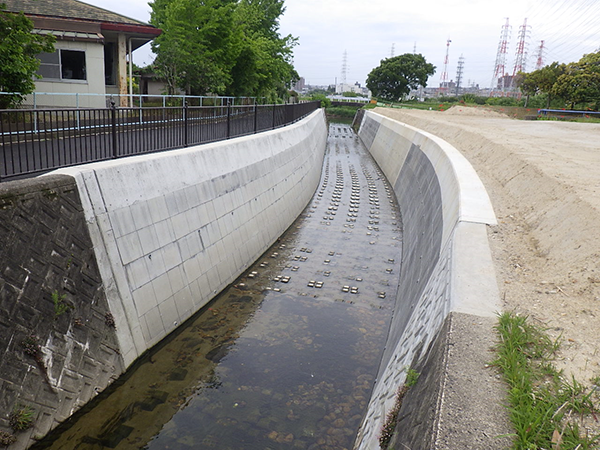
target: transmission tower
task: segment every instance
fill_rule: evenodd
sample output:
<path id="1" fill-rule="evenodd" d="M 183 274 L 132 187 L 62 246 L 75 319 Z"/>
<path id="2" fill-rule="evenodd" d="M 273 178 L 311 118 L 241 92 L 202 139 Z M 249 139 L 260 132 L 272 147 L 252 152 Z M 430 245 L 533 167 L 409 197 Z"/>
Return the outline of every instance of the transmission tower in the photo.
<path id="1" fill-rule="evenodd" d="M 451 41 L 449 38 L 447 41 L 446 47 L 447 46 L 444 64 L 443 72 L 441 73 L 440 84 L 440 91 L 443 93 L 447 89 L 448 85 L 448 73 L 449 53 L 449 49 Z"/>
<path id="2" fill-rule="evenodd" d="M 456 78 L 456 96 L 458 96 L 463 74 L 464 64 L 464 58 L 462 54 L 461 55 L 458 61 L 457 71 Z"/>
<path id="3" fill-rule="evenodd" d="M 346 84 L 347 73 L 348 69 L 347 58 L 347 52 L 348 51 L 344 50 L 342 62 L 341 74 L 341 78 L 340 81 L 342 85 Z"/>
<path id="4" fill-rule="evenodd" d="M 495 64 L 490 95 L 494 95 L 494 91 L 498 89 L 498 85 L 501 84 L 500 88 L 503 93 L 505 90 L 505 78 L 506 60 L 510 31 L 509 18 L 506 18 L 506 21 L 502 28 Z M 502 83 L 497 82 L 501 79 Z"/>
<path id="5" fill-rule="evenodd" d="M 544 59 L 545 41 L 541 40 L 538 50 L 536 63 L 535 70 L 538 70 L 544 67 Z"/>
<path id="6" fill-rule="evenodd" d="M 523 25 L 519 26 L 518 40 L 516 49 L 515 62 L 513 72 L 513 78 L 519 72 L 526 72 L 527 47 L 528 46 L 527 39 L 529 30 L 529 26 L 527 24 L 527 18 L 525 18 Z"/>
<path id="7" fill-rule="evenodd" d="M 395 43 L 392 43 L 390 55 L 390 56 L 392 59 L 395 55 Z"/>

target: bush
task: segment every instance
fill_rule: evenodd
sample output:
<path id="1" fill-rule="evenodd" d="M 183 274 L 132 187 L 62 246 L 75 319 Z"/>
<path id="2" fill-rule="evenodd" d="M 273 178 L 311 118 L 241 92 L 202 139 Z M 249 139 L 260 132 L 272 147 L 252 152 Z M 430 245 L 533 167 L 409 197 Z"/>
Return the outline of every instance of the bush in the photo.
<path id="1" fill-rule="evenodd" d="M 355 115 L 357 111 L 357 108 L 347 107 L 327 107 L 325 112 L 329 115 L 348 118 L 354 118 Z"/>
<path id="2" fill-rule="evenodd" d="M 311 100 L 316 101 L 320 101 L 321 103 L 321 107 L 323 108 L 327 108 L 331 107 L 331 100 L 328 98 L 323 94 L 313 94 L 311 98 Z"/>
<path id="3" fill-rule="evenodd" d="M 473 94 L 468 93 L 461 96 L 461 101 L 463 101 L 468 104 L 473 104 L 482 105 L 486 104 L 488 97 L 478 96 L 474 94 Z"/>
<path id="4" fill-rule="evenodd" d="M 486 100 L 486 104 L 492 106 L 518 106 L 519 103 L 517 99 L 510 97 L 490 97 Z"/>
<path id="5" fill-rule="evenodd" d="M 438 97 L 436 101 L 440 103 L 455 103 L 459 101 L 459 98 L 454 96 L 448 96 L 442 95 Z"/>

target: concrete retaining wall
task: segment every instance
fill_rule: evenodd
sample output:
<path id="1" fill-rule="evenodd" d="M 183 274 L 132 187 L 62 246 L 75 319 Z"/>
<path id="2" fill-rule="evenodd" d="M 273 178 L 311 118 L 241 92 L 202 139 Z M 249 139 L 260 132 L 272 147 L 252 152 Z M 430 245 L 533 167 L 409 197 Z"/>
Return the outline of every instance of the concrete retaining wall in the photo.
<path id="1" fill-rule="evenodd" d="M 260 256 L 296 218 L 311 198 L 319 181 L 327 134 L 324 113 L 320 110 L 301 122 L 275 131 L 179 150 L 60 170 L 76 179 L 109 304 L 114 316 L 122 356 L 127 366 L 203 306 Z"/>
<path id="2" fill-rule="evenodd" d="M 27 448 L 33 436 L 42 436 L 117 378 L 133 361 L 206 304 L 260 256 L 290 226 L 311 199 L 320 179 L 328 128 L 321 109 L 296 124 L 260 134 L 190 148 L 68 168 L 40 178 L 2 184 L 0 191 L 0 223 L 3 267 L 0 276 L 0 347 L 3 351 L 0 367 L 0 430 L 9 431 L 8 416 L 18 402 L 35 407 L 34 427 L 18 434 L 18 442 L 10 448 Z M 39 346 L 39 356 L 28 356 L 22 343 L 31 335 Z M 54 291 L 65 299 L 66 309 L 59 315 L 51 297 Z"/>
<path id="3" fill-rule="evenodd" d="M 404 383 L 407 369 L 423 358 L 450 313 L 455 312 L 490 317 L 501 309 L 491 256 L 487 240 L 486 226 L 496 224 L 495 216 L 485 189 L 468 161 L 452 146 L 433 135 L 369 111 L 365 113 L 358 135 L 374 157 L 393 186 L 400 205 L 404 228 L 403 253 L 399 292 L 392 321 L 392 325 L 372 398 L 357 440 L 357 449 L 379 449 L 378 439 L 388 412 L 392 409 L 398 388 Z"/>

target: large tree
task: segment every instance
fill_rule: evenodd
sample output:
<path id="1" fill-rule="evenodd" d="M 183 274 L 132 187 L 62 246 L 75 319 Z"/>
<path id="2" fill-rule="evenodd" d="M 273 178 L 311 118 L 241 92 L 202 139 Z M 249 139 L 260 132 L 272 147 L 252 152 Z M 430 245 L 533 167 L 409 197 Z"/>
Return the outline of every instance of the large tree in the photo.
<path id="1" fill-rule="evenodd" d="M 298 75 L 293 66 L 292 59 L 292 49 L 297 43 L 297 39 L 290 35 L 281 38 L 279 31 L 279 18 L 285 10 L 283 0 L 240 0 L 236 8 L 234 19 L 235 26 L 238 33 L 239 45 L 235 65 L 232 70 L 232 82 L 230 88 L 230 94 L 238 96 L 254 96 L 265 97 L 271 100 L 284 95 L 292 82 L 297 81 Z"/>
<path id="2" fill-rule="evenodd" d="M 7 12 L 4 4 L 0 4 L 0 92 L 8 92 L 12 95 L 0 95 L 0 109 L 19 105 L 23 100 L 25 95 L 32 93 L 35 89 L 34 78 L 41 62 L 37 57 L 41 52 L 54 52 L 54 37 L 41 35 L 32 33 L 33 29 L 33 22 L 22 13 L 18 14 Z"/>
<path id="3" fill-rule="evenodd" d="M 170 94 L 180 87 L 189 93 L 201 95 L 211 93 L 239 96 L 264 96 L 272 100 L 277 96 L 282 96 L 287 86 L 298 77 L 292 65 L 292 49 L 297 40 L 291 36 L 280 37 L 279 32 L 279 17 L 284 11 L 283 0 L 155 0 L 151 4 L 152 8 L 151 23 L 164 31 L 153 43 L 153 50 L 158 54 L 153 68 L 166 79 Z"/>
<path id="4" fill-rule="evenodd" d="M 426 87 L 428 77 L 435 72 L 435 66 L 427 62 L 421 54 L 412 54 L 408 53 L 402 55 L 382 60 L 379 66 L 373 69 L 369 74 L 367 78 L 367 86 L 371 91 L 374 96 L 390 101 L 396 101 L 401 99 L 410 92 L 411 89 L 416 89 L 420 86 Z"/>
<path id="5" fill-rule="evenodd" d="M 157 0 L 152 3 L 151 23 L 162 29 L 163 33 L 153 41 L 152 47 L 157 56 L 154 65 L 157 72 L 165 78 L 170 94 L 174 93 L 179 87 L 191 94 L 201 95 L 207 93 L 224 94 L 231 81 L 230 71 L 235 61 L 232 12 L 236 4 L 230 0 Z"/>
<path id="6" fill-rule="evenodd" d="M 542 94 L 547 95 L 547 103 L 546 107 L 549 108 L 552 97 L 554 94 L 554 86 L 560 76 L 565 73 L 566 65 L 554 62 L 542 68 L 529 73 L 520 72 L 517 81 L 517 85 L 527 97 Z"/>
<path id="7" fill-rule="evenodd" d="M 552 93 L 561 98 L 570 104 L 570 108 L 573 109 L 575 104 L 580 103 L 593 103 L 594 110 L 600 109 L 600 51 L 584 55 L 578 62 L 571 63 L 566 66 L 563 73 L 557 78 L 552 88 Z"/>

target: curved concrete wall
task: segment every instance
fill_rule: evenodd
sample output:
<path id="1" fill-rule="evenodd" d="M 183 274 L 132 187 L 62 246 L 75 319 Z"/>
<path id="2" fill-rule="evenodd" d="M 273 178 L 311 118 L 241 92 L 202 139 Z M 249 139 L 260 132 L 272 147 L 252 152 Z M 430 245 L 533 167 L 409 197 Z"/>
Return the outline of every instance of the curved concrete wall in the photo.
<path id="1" fill-rule="evenodd" d="M 126 367 L 202 307 L 252 263 L 289 227 L 310 200 L 319 182 L 327 134 L 324 112 L 320 110 L 296 124 L 270 132 L 178 150 L 74 167 L 54 172 L 73 176 L 76 180 L 110 309 L 115 319 L 120 351 Z"/>
<path id="2" fill-rule="evenodd" d="M 357 449 L 379 449 L 378 439 L 388 411 L 392 409 L 398 389 L 405 380 L 406 370 L 423 357 L 451 311 L 481 316 L 493 316 L 501 307 L 487 237 L 486 226 L 496 224 L 495 216 L 485 189 L 471 165 L 454 147 L 442 140 L 421 130 L 368 111 L 363 118 L 359 135 L 393 186 L 400 205 L 404 230 L 402 264 L 399 289 L 391 329 L 371 401 L 357 440 Z"/>

